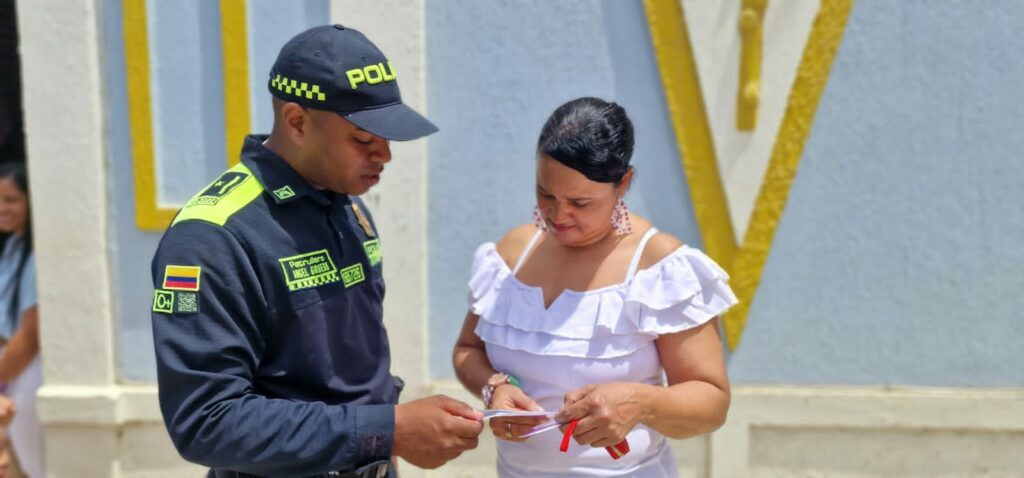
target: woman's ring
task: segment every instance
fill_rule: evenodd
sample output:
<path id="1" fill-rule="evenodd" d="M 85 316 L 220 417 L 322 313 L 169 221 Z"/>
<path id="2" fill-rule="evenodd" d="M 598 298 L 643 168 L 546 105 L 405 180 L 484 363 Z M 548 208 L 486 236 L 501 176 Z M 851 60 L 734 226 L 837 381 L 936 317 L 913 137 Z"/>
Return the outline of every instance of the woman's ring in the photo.
<path id="1" fill-rule="evenodd" d="M 507 423 L 507 428 L 506 437 L 508 438 L 512 438 L 513 436 L 511 429 L 511 423 Z"/>

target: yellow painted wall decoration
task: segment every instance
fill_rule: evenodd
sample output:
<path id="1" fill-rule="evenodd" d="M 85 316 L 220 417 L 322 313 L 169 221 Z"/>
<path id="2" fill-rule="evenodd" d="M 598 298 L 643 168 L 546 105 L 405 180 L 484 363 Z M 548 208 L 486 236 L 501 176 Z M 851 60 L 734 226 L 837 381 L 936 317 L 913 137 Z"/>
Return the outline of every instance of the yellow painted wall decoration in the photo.
<path id="1" fill-rule="evenodd" d="M 646 13 L 651 33 L 653 47 L 661 75 L 673 128 L 682 158 L 682 163 L 690 188 L 693 206 L 707 253 L 722 264 L 731 264 L 737 247 L 717 160 L 693 51 L 680 0 L 645 0 Z"/>
<path id="2" fill-rule="evenodd" d="M 150 89 L 150 69 L 145 0 L 126 0 L 123 5 L 123 26 L 126 62 L 127 94 L 135 193 L 136 217 L 136 226 L 143 230 L 159 230 L 165 228 L 170 222 L 175 212 L 173 208 L 160 207 L 157 203 L 157 188 L 154 150 L 152 113 Z"/>
<path id="3" fill-rule="evenodd" d="M 127 94 L 135 193 L 136 225 L 140 230 L 161 231 L 167 227 L 178 210 L 178 206 L 166 206 L 158 203 L 158 185 L 155 165 L 150 68 L 147 23 L 146 0 L 125 0 L 123 6 L 123 25 L 125 49 Z M 237 152 L 250 128 L 250 114 L 248 84 L 248 66 L 245 0 L 221 0 L 220 6 L 225 112 L 226 156 L 229 167 L 237 162 Z"/>
<path id="4" fill-rule="evenodd" d="M 220 5 L 223 58 L 223 70 L 225 126 L 227 163 L 229 167 L 238 163 L 239 159 L 238 155 L 245 137 L 251 129 L 249 83 L 249 67 L 247 29 L 246 0 L 221 0 Z"/>
<path id="5" fill-rule="evenodd" d="M 653 44 L 684 169 L 689 186 L 694 210 L 707 253 L 729 271 L 732 285 L 741 303 L 723 318 L 729 347 L 734 349 L 738 346 L 761 276 L 808 135 L 854 0 L 822 0 L 805 48 L 747 230 L 741 245 L 736 243 L 716 159 L 682 4 L 679 0 L 644 0 Z"/>
<path id="6" fill-rule="evenodd" d="M 738 29 L 741 40 L 741 47 L 736 117 L 737 129 L 743 131 L 753 131 L 756 127 L 758 108 L 760 97 L 760 85 L 763 45 L 763 28 L 765 11 L 769 0 L 743 0 L 738 23 Z"/>

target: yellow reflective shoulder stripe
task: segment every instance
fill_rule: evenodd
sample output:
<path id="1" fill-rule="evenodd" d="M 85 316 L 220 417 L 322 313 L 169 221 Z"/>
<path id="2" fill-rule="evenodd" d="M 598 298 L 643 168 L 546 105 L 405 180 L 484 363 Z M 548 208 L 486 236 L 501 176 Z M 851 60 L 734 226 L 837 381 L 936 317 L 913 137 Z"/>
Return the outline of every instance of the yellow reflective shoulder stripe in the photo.
<path id="1" fill-rule="evenodd" d="M 188 220 L 200 220 L 223 226 L 229 218 L 258 197 L 264 190 L 263 186 L 243 163 L 239 163 L 224 173 L 240 173 L 245 175 L 239 184 L 212 203 L 204 203 L 201 199 L 204 193 L 217 184 L 216 180 L 191 199 L 175 218 L 172 225 Z"/>

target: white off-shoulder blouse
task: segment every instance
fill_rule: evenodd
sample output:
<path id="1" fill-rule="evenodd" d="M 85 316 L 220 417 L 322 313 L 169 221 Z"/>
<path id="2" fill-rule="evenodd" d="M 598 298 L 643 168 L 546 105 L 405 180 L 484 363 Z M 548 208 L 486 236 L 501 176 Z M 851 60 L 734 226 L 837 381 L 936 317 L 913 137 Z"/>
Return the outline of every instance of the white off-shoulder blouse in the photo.
<path id="1" fill-rule="evenodd" d="M 729 275 L 701 251 L 684 245 L 645 270 L 636 270 L 645 245 L 657 231 L 651 227 L 641 239 L 622 283 L 587 291 L 565 290 L 545 309 L 542 289 L 522 283 L 514 275 L 541 235 L 539 230 L 511 270 L 497 252 L 494 243 L 483 243 L 476 251 L 469 282 L 471 311 L 480 317 L 475 332 L 485 342 L 487 354 L 493 368 L 517 376 L 525 393 L 547 410 L 559 410 L 566 392 L 589 384 L 625 381 L 664 385 L 663 373 L 654 341 L 662 334 L 674 333 L 702 325 L 738 302 L 727 282 Z M 537 478 L 583 476 L 676 477 L 675 463 L 664 436 L 640 424 L 628 434 L 630 453 L 614 461 L 603 448 L 584 447 L 573 442 L 568 453 L 559 453 L 560 432 L 553 431 L 537 435 L 521 444 L 498 440 L 498 470 L 500 476 Z"/>

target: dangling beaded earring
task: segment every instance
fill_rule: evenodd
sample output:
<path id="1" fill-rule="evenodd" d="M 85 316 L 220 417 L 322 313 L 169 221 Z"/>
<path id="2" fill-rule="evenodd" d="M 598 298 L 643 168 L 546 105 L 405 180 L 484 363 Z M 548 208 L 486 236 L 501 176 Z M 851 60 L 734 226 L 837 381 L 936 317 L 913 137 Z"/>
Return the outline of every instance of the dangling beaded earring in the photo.
<path id="1" fill-rule="evenodd" d="M 546 223 L 543 218 L 539 209 L 536 205 L 533 210 L 533 215 L 536 227 L 540 230 L 545 232 L 547 231 L 547 227 Z"/>
<path id="2" fill-rule="evenodd" d="M 612 225 L 618 235 L 627 235 L 632 234 L 633 229 L 629 214 L 628 209 L 624 201 L 620 199 L 620 200 L 615 207 L 611 219 Z"/>

